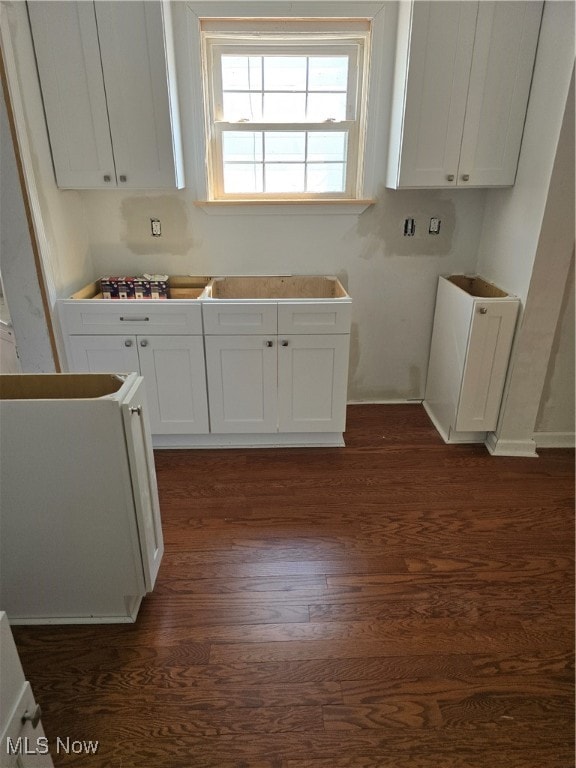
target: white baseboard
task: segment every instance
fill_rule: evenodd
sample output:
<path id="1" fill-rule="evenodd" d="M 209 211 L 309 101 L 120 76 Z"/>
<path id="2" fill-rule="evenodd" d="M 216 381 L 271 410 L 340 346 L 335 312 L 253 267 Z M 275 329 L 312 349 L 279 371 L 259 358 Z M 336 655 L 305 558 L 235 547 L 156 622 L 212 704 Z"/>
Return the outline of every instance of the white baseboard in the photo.
<path id="1" fill-rule="evenodd" d="M 346 404 L 351 405 L 422 405 L 423 401 L 422 399 L 402 399 L 391 399 L 381 400 L 377 399 L 365 400 L 348 400 Z"/>
<path id="2" fill-rule="evenodd" d="M 576 448 L 576 435 L 572 432 L 534 432 L 534 438 L 537 448 Z"/>
<path id="3" fill-rule="evenodd" d="M 491 455 L 495 456 L 526 457 L 537 458 L 536 447 L 536 443 L 533 439 L 519 440 L 508 440 L 498 439 L 496 433 L 492 432 L 488 434 L 485 443 L 486 447 Z"/>

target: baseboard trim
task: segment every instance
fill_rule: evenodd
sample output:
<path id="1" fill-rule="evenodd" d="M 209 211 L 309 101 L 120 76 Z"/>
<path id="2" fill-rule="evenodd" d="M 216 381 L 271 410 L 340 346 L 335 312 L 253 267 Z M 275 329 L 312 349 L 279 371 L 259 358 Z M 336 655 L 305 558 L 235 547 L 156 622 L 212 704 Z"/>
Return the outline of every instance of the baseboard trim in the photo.
<path id="1" fill-rule="evenodd" d="M 565 448 L 572 449 L 576 447 L 576 434 L 572 432 L 536 432 L 534 435 L 534 439 L 537 448 Z"/>
<path id="2" fill-rule="evenodd" d="M 360 400 L 348 400 L 346 405 L 423 405 L 423 399 L 400 399 L 382 399 Z"/>
<path id="3" fill-rule="evenodd" d="M 538 456 L 536 450 L 536 444 L 533 439 L 519 440 L 507 440 L 499 439 L 495 432 L 490 432 L 487 437 L 485 443 L 487 449 L 491 455 L 496 456 L 520 457 L 537 458 Z"/>

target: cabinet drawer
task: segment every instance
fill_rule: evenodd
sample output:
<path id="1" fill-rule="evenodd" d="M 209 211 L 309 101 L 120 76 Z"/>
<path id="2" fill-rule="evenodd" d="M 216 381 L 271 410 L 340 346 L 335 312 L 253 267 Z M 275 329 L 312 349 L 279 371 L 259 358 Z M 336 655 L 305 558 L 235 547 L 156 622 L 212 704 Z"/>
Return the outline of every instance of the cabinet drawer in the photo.
<path id="1" fill-rule="evenodd" d="M 268 303 L 261 302 L 255 303 L 203 303 L 203 314 L 205 334 L 212 335 L 224 335 L 277 334 L 277 303 L 272 301 Z"/>
<path id="2" fill-rule="evenodd" d="M 143 333 L 166 334 L 202 334 L 202 314 L 200 304 L 165 300 L 157 302 L 132 300 L 128 301 L 110 300 L 71 300 L 60 303 L 60 314 L 64 332 L 70 334 L 136 334 Z"/>
<path id="3" fill-rule="evenodd" d="M 321 333 L 334 334 L 346 334 L 350 332 L 351 320 L 351 302 L 344 302 L 338 305 L 334 302 L 317 302 L 295 303 L 283 303 L 278 305 L 278 334 L 317 334 Z"/>

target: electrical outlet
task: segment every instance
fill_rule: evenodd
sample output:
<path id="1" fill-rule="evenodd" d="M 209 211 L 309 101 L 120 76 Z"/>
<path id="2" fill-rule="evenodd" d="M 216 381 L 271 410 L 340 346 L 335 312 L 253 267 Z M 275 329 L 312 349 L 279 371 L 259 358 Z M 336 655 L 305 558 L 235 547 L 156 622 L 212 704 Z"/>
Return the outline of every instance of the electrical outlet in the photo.
<path id="1" fill-rule="evenodd" d="M 152 236 L 156 237 L 160 237 L 162 233 L 161 228 L 161 224 L 160 220 L 155 218 L 150 218 L 151 228 L 151 232 Z"/>
<path id="2" fill-rule="evenodd" d="M 406 218 L 404 222 L 404 236 L 414 236 L 415 232 L 415 218 Z"/>
<path id="3" fill-rule="evenodd" d="M 441 219 L 436 217 L 430 218 L 429 228 L 428 232 L 431 234 L 438 235 L 440 231 Z"/>

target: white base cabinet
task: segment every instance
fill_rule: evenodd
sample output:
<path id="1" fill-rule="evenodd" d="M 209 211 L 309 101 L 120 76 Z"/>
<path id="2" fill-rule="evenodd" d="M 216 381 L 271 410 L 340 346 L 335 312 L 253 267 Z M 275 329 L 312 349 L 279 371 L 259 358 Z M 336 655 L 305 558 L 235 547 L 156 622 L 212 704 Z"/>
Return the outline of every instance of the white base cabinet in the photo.
<path id="1" fill-rule="evenodd" d="M 149 408 L 149 419 L 153 436 L 203 434 L 209 431 L 208 409 L 201 309 L 199 304 L 182 300 L 70 300 L 59 301 L 60 318 L 64 329 L 69 369 L 78 372 L 139 372 L 144 378 Z"/>
<path id="2" fill-rule="evenodd" d="M 496 428 L 520 302 L 518 298 L 511 296 L 481 278 L 457 275 L 439 278 L 424 407 L 446 443 L 484 442 L 488 432 Z"/>
<path id="3" fill-rule="evenodd" d="M 0 765 L 4 768 L 53 768 L 53 762 L 49 753 L 49 743 L 44 733 L 41 720 L 41 710 L 34 698 L 30 683 L 26 681 L 6 613 L 1 611 L 0 616 Z"/>
<path id="4" fill-rule="evenodd" d="M 153 454 L 142 378 L 133 373 L 127 376 L 82 374 L 0 375 L 0 436 L 2 504 L 0 510 L 0 603 L 13 623 L 134 622 L 142 597 L 153 588 L 163 552 L 163 541 Z"/>
<path id="5" fill-rule="evenodd" d="M 536 0 L 426 1 L 399 2 L 395 76 L 388 163 L 387 186 L 394 188 L 423 188 L 501 186 L 514 184 L 537 46 L 543 3 Z"/>

